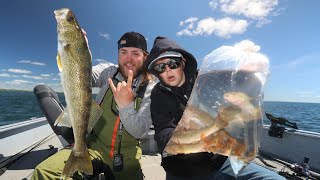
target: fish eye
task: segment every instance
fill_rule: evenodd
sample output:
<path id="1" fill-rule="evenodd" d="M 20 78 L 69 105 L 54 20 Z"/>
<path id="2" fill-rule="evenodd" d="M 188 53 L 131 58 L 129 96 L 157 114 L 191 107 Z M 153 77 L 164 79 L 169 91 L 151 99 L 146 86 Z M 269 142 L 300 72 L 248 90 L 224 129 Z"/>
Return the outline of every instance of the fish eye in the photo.
<path id="1" fill-rule="evenodd" d="M 72 16 L 68 16 L 67 19 L 68 23 L 69 22 L 73 21 L 74 18 Z"/>
<path id="2" fill-rule="evenodd" d="M 66 20 L 69 22 L 74 21 L 75 18 L 70 11 L 69 11 L 67 15 L 66 16 Z"/>

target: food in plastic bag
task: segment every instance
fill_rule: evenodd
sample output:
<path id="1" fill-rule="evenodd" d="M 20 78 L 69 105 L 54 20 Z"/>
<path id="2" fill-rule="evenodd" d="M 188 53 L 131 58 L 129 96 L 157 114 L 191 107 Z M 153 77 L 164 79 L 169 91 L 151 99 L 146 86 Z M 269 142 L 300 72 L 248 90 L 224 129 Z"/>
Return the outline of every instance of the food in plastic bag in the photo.
<path id="1" fill-rule="evenodd" d="M 259 132 L 262 126 L 262 116 L 263 88 L 269 73 L 269 62 L 267 57 L 259 53 L 260 47 L 250 41 L 246 40 L 232 46 L 223 46 L 215 50 L 206 56 L 202 64 L 188 103 L 181 119 L 178 125 L 164 150 L 164 154 L 170 155 L 203 152 L 210 152 L 232 157 L 231 158 L 246 164 L 255 158 L 258 151 L 259 141 Z M 233 170 L 237 174 L 239 170 Z"/>

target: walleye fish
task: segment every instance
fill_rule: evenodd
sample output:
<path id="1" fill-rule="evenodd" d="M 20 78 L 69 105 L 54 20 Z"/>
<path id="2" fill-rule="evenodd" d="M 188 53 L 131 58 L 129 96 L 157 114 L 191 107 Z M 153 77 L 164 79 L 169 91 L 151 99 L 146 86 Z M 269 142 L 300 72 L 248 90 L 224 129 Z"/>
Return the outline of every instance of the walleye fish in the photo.
<path id="1" fill-rule="evenodd" d="M 215 120 L 210 114 L 205 111 L 201 110 L 201 109 L 190 106 L 187 106 L 184 111 L 182 118 L 179 123 L 179 125 L 177 128 L 177 130 L 184 129 L 189 129 L 187 130 L 196 129 L 201 129 L 207 127 L 212 126 L 215 121 Z"/>
<path id="2" fill-rule="evenodd" d="M 235 121 L 241 124 L 242 123 L 243 124 L 244 132 L 244 144 L 239 144 L 235 145 L 232 149 L 234 149 L 232 153 L 236 156 L 241 160 L 246 163 L 254 159 L 256 154 L 257 154 L 258 148 L 256 145 L 248 147 L 248 138 L 249 140 L 248 130 L 246 126 L 244 125 L 245 123 L 253 120 L 257 120 L 262 118 L 262 111 L 260 107 L 256 107 L 250 102 L 252 98 L 249 97 L 249 96 L 242 92 L 228 92 L 224 94 L 224 99 L 234 105 L 240 108 L 241 109 L 241 113 L 239 113 L 238 118 L 239 121 Z M 254 129 L 252 133 L 256 136 L 256 132 Z M 234 123 L 230 123 L 231 126 Z M 253 143 L 256 144 L 257 142 Z"/>
<path id="3" fill-rule="evenodd" d="M 165 152 L 171 154 L 185 154 L 201 152 L 209 152 L 218 153 L 227 156 L 233 155 L 240 156 L 242 157 L 246 151 L 245 145 L 239 142 L 228 133 L 224 130 L 222 129 L 206 137 L 202 137 L 200 141 L 194 143 L 188 144 L 168 144 L 165 148 Z"/>
<path id="4" fill-rule="evenodd" d="M 56 124 L 64 118 L 70 118 L 73 130 L 75 142 L 71 153 L 66 163 L 61 176 L 62 179 L 70 177 L 77 171 L 83 172 L 89 175 L 93 174 L 93 169 L 92 164 L 87 146 L 85 142 L 86 132 L 88 127 L 90 116 L 90 112 L 97 110 L 90 108 L 93 106 L 99 110 L 99 106 L 92 102 L 92 93 L 91 80 L 92 72 L 91 55 L 82 30 L 73 13 L 70 9 L 65 8 L 56 10 L 54 12 L 57 23 L 58 43 L 58 49 L 57 62 L 61 77 L 67 108 L 61 114 L 56 121 Z"/>
<path id="5" fill-rule="evenodd" d="M 204 143 L 203 143 L 200 141 L 193 144 L 168 144 L 165 148 L 165 152 L 166 152 L 172 155 L 181 154 L 187 154 L 201 152 L 207 151 L 206 150 L 204 146 Z"/>
<path id="6" fill-rule="evenodd" d="M 225 127 L 239 123 L 244 124 L 245 121 L 259 119 L 261 115 L 261 109 L 255 106 L 250 102 L 252 98 L 241 92 L 228 92 L 223 95 L 225 100 L 231 103 L 231 105 L 226 107 L 223 106 L 218 109 L 218 113 L 216 117 L 213 117 L 207 113 L 191 106 L 186 108 L 181 121 L 169 141 L 165 149 L 166 152 L 170 154 L 178 154 L 182 153 L 184 154 L 207 151 L 221 154 L 229 156 L 229 155 L 233 155 L 241 157 L 245 157 L 244 153 L 246 153 L 247 149 L 243 143 L 239 142 L 224 130 Z M 182 124 L 183 128 L 180 127 Z"/>
<path id="7" fill-rule="evenodd" d="M 246 94 L 242 92 L 228 92 L 224 93 L 224 99 L 233 104 L 239 107 L 242 107 L 244 105 L 251 104 L 250 102 L 251 98 Z"/>
<path id="8" fill-rule="evenodd" d="M 252 98 L 251 98 L 246 94 L 242 92 L 226 92 L 224 95 L 224 99 L 234 105 L 240 108 L 242 112 L 241 111 L 241 116 L 243 119 L 244 120 L 253 120 L 260 119 L 261 117 L 261 109 L 258 107 L 256 107 L 250 102 Z"/>
<path id="9" fill-rule="evenodd" d="M 228 124 L 228 122 L 223 121 L 218 118 L 214 123 L 214 124 L 208 127 L 201 129 L 192 130 L 188 131 L 181 131 L 173 133 L 172 137 L 170 139 L 173 143 L 180 144 L 188 144 L 196 142 L 201 140 L 201 138 L 204 138 L 210 135 L 227 126 Z"/>
<path id="10" fill-rule="evenodd" d="M 242 117 L 238 115 L 242 113 L 241 112 L 242 110 L 238 107 L 234 105 L 230 105 L 232 106 L 225 107 L 223 106 L 219 108 L 218 113 L 218 117 L 222 119 L 224 121 L 228 122 L 236 120 L 243 120 L 241 119 Z"/>
<path id="11" fill-rule="evenodd" d="M 224 130 L 221 130 L 217 132 L 217 133 L 210 136 L 203 140 L 206 146 L 205 146 L 209 153 L 210 152 L 216 153 L 227 156 L 234 155 L 232 156 L 242 157 L 246 151 L 246 148 L 244 144 L 240 142 L 229 134 L 229 133 Z"/>

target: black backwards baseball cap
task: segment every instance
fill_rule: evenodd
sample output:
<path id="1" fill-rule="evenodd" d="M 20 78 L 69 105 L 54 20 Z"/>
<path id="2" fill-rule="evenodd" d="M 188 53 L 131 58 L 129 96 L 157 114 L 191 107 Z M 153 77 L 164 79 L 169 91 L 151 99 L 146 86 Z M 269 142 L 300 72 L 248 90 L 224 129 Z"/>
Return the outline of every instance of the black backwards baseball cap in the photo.
<path id="1" fill-rule="evenodd" d="M 118 50 L 123 47 L 134 47 L 139 48 L 148 53 L 147 48 L 147 43 L 145 37 L 139 33 L 135 32 L 128 32 L 124 34 L 123 34 L 121 38 L 119 39 L 118 44 Z"/>

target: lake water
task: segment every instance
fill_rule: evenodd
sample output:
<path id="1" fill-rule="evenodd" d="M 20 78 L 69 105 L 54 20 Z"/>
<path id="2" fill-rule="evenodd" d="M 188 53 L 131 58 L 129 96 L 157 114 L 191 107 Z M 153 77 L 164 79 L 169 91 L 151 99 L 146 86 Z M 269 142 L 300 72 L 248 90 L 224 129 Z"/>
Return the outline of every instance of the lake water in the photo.
<path id="1" fill-rule="evenodd" d="M 36 97 L 33 92 L 19 91 L 14 91 L 0 90 L 0 126 L 9 124 L 28 120 L 32 118 L 42 117 L 44 116 L 38 104 Z M 320 133 L 320 104 L 314 103 L 306 103 L 284 102 L 275 102 L 266 101 L 264 104 L 264 110 L 276 116 L 281 116 L 289 120 L 289 121 L 297 123 L 299 129 L 304 130 L 318 132 Z M 63 93 L 57 93 L 63 105 L 65 105 Z M 264 118 L 264 124 L 270 124 L 269 120 L 266 118 Z"/>

